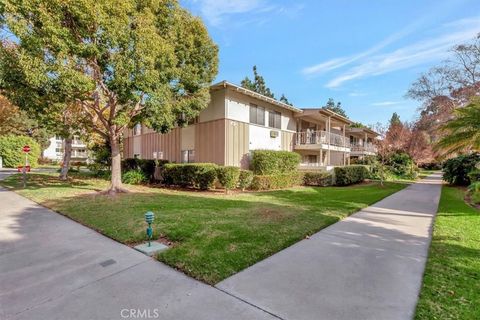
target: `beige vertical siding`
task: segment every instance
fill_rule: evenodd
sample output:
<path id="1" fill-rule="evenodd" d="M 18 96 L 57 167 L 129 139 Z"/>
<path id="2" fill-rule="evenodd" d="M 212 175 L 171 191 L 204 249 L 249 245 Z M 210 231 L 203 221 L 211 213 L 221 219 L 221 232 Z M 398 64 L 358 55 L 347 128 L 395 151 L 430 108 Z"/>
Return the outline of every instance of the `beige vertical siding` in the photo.
<path id="1" fill-rule="evenodd" d="M 160 134 L 153 131 L 141 135 L 141 159 L 153 159 L 153 152 L 163 152 L 163 159 L 168 160 L 172 162 L 180 162 L 181 158 L 181 151 L 180 147 L 181 137 L 181 128 L 176 128 L 165 134 Z"/>
<path id="2" fill-rule="evenodd" d="M 133 137 L 130 136 L 123 139 L 123 157 L 126 158 L 133 158 Z"/>
<path id="3" fill-rule="evenodd" d="M 249 124 L 242 122 L 235 121 L 231 120 L 226 120 L 225 141 L 225 165 L 234 166 L 239 166 L 242 168 L 248 168 L 249 162 L 248 156 L 249 150 Z"/>
<path id="4" fill-rule="evenodd" d="M 225 165 L 225 126 L 226 122 L 225 119 L 221 119 L 197 124 L 195 127 L 195 161 L 205 163 L 215 163 L 221 165 Z"/>
<path id="5" fill-rule="evenodd" d="M 281 133 L 281 141 L 282 145 L 281 146 L 283 151 L 293 151 L 293 140 L 294 134 L 293 132 L 283 131 Z"/>

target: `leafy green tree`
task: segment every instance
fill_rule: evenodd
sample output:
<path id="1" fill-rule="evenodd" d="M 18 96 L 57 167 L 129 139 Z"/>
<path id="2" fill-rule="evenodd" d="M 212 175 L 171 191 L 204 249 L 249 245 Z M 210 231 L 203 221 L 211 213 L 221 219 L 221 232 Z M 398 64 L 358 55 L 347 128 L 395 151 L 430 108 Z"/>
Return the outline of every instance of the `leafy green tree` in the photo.
<path id="1" fill-rule="evenodd" d="M 291 106 L 293 106 L 293 105 L 283 93 L 282 95 L 279 100 L 279 101 Z"/>
<path id="2" fill-rule="evenodd" d="M 27 156 L 29 163 L 31 167 L 36 167 L 38 163 L 38 158 L 40 157 L 41 151 L 40 145 L 33 139 L 31 137 L 14 135 L 7 135 L 3 136 L 0 136 L 0 156 L 2 157 L 3 165 L 6 167 L 12 167 L 23 166 L 25 161 L 25 154 L 22 150 L 24 145 L 28 145 L 31 149 Z"/>
<path id="3" fill-rule="evenodd" d="M 9 135 L 14 135 L 29 136 L 39 143 L 42 149 L 48 148 L 48 140 L 50 133 L 35 119 L 29 116 L 26 112 L 11 104 L 5 97 L 0 95 L 0 136 Z"/>
<path id="4" fill-rule="evenodd" d="M 67 2 L 60 0 L 39 0 L 23 1 L 5 0 L 0 20 L 3 29 L 15 34 L 15 43 L 3 42 L 0 53 L 0 85 L 8 97 L 20 107 L 31 107 L 47 112 L 57 107 L 62 111 L 66 106 L 78 108 L 89 128 L 109 140 L 112 156 L 110 193 L 124 191 L 121 180 L 121 135 L 128 126 L 140 122 L 160 132 L 165 132 L 176 126 L 185 124 L 209 104 L 209 85 L 217 73 L 218 51 L 201 20 L 180 7 L 176 0 L 106 0 L 102 1 L 86 0 Z"/>
<path id="5" fill-rule="evenodd" d="M 271 92 L 270 88 L 267 87 L 264 79 L 263 76 L 259 75 L 257 71 L 257 67 L 253 65 L 253 69 L 254 79 L 253 81 L 246 77 L 241 82 L 241 86 L 247 89 L 251 90 L 268 97 L 273 98 L 274 98 L 274 94 Z"/>
<path id="6" fill-rule="evenodd" d="M 345 110 L 343 108 L 340 101 L 335 104 L 335 102 L 333 98 L 329 98 L 324 108 L 328 109 L 346 118 L 348 118 L 348 117 Z"/>
<path id="7" fill-rule="evenodd" d="M 402 124 L 400 118 L 400 117 L 395 111 L 392 115 L 392 116 L 389 122 L 390 124 L 390 126 L 398 125 Z"/>
<path id="8" fill-rule="evenodd" d="M 466 107 L 457 108 L 454 113 L 455 117 L 442 126 L 441 130 L 445 132 L 445 136 L 438 141 L 435 147 L 438 150 L 442 150 L 446 153 L 450 153 L 480 151 L 480 98 L 472 98 L 470 103 Z"/>

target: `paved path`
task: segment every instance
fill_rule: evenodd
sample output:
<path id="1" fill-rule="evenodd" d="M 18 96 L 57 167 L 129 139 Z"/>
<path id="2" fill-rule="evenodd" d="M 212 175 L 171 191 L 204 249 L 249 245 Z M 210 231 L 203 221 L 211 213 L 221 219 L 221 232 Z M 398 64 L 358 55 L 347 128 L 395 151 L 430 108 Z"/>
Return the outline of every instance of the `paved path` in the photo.
<path id="1" fill-rule="evenodd" d="M 414 313 L 430 242 L 432 222 L 437 209 L 441 190 L 441 176 L 437 174 L 411 186 L 317 233 L 308 240 L 304 240 L 219 283 L 217 287 L 274 314 L 283 319 L 349 319 L 411 319 Z"/>
<path id="2" fill-rule="evenodd" d="M 121 319 L 130 312 L 149 312 L 150 318 L 167 319 L 344 319 L 409 319 L 414 309 L 427 253 L 431 225 L 440 194 L 440 177 L 436 176 L 412 186 L 316 234 L 222 282 L 215 288 L 196 281 L 158 262 L 11 192 L 0 188 L 0 319 Z M 0 171 L 0 179 L 8 173 Z"/>
<path id="3" fill-rule="evenodd" d="M 94 231 L 34 203 L 12 192 L 0 188 L 0 319 L 52 320 L 57 319 L 124 319 L 122 315 L 127 318 L 146 319 L 148 315 L 137 312 L 150 312 L 150 318 L 167 319 L 220 319 L 275 319 L 271 315 L 225 293 L 217 289 L 194 280 L 177 271 L 134 250 L 101 235 Z M 132 309 L 138 317 L 129 316 L 129 310 L 122 309 Z M 9 173 L 0 171 L 0 179 Z"/>

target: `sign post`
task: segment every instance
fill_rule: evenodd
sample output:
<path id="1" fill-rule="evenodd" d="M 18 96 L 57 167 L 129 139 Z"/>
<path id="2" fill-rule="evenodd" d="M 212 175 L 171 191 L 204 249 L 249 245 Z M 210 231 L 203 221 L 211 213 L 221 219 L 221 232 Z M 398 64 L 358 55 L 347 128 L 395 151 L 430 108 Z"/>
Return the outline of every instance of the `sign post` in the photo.
<path id="1" fill-rule="evenodd" d="M 26 174 L 27 170 L 27 166 L 29 166 L 28 154 L 30 151 L 30 146 L 26 145 L 22 148 L 22 150 L 25 154 L 25 161 L 24 165 L 22 169 L 23 175 L 23 188 L 26 188 L 27 175 Z"/>

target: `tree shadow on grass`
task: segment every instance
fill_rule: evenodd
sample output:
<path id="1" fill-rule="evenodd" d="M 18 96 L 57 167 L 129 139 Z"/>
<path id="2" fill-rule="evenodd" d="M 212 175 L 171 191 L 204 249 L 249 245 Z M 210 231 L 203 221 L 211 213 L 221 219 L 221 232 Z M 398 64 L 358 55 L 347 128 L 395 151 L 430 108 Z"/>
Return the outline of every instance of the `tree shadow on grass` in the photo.
<path id="1" fill-rule="evenodd" d="M 22 174 L 15 174 L 8 177 L 0 182 L 0 186 L 1 185 L 9 189 L 14 191 L 21 190 L 36 190 L 44 188 L 63 188 L 74 187 L 78 189 L 90 189 L 93 191 L 98 191 L 98 188 L 93 187 L 92 184 L 86 183 L 83 178 L 79 179 L 74 176 L 69 177 L 67 180 L 60 180 L 57 175 L 33 173 L 28 173 L 27 177 L 26 186 L 24 189 L 23 184 L 23 178 Z"/>

